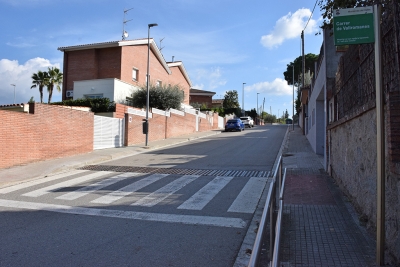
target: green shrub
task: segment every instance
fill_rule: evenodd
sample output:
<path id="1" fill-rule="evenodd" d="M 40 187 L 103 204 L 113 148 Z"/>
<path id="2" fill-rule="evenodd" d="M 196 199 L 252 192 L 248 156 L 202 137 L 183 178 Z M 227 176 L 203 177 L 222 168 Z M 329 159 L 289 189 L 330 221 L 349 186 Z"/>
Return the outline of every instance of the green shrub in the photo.
<path id="1" fill-rule="evenodd" d="M 149 106 L 155 108 L 162 110 L 167 110 L 171 108 L 176 109 L 180 109 L 184 98 L 184 91 L 178 85 L 168 86 L 160 86 L 150 85 L 149 90 Z M 145 108 L 146 106 L 147 89 L 146 84 L 132 94 L 132 106 L 139 108 Z"/>
<path id="2" fill-rule="evenodd" d="M 69 100 L 65 100 L 61 102 L 54 102 L 50 104 L 54 105 L 75 106 L 90 107 L 92 112 L 98 113 L 99 112 L 115 112 L 115 103 L 108 98 L 98 98 L 94 99 L 84 98 L 82 99 Z"/>

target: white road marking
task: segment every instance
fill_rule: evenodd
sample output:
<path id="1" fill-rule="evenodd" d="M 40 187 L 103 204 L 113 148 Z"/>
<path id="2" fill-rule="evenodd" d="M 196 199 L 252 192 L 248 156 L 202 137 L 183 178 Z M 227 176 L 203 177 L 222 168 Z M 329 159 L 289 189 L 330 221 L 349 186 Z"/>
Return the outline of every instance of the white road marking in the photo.
<path id="1" fill-rule="evenodd" d="M 102 176 L 114 173 L 114 172 L 105 171 L 101 171 L 99 172 L 93 173 L 63 182 L 49 186 L 23 194 L 23 196 L 36 197 L 38 197 L 59 189 L 67 187 L 81 183 L 90 180 L 95 179 Z"/>
<path id="2" fill-rule="evenodd" d="M 86 170 L 75 170 L 69 172 L 56 175 L 43 178 L 15 185 L 0 189 L 0 194 L 4 194 L 27 188 L 33 186 L 52 181 L 59 179 L 77 174 L 84 172 L 86 172 Z"/>
<path id="3" fill-rule="evenodd" d="M 246 228 L 246 222 L 239 218 L 218 217 L 204 216 L 180 215 L 156 213 L 139 212 L 116 210 L 111 210 L 92 208 L 87 208 L 41 203 L 34 203 L 21 201 L 5 200 L 0 199 L 0 206 L 8 208 L 22 209 L 46 211 L 62 213 L 84 215 L 105 217 L 127 219 L 174 223 L 179 223 L 193 225 L 202 225 L 235 228 Z"/>
<path id="4" fill-rule="evenodd" d="M 118 190 L 91 201 L 93 203 L 109 204 L 122 198 L 128 195 L 149 185 L 169 175 L 167 174 L 154 174 L 145 178 L 133 183 Z"/>
<path id="5" fill-rule="evenodd" d="M 127 172 L 129 173 L 126 173 L 120 174 L 98 182 L 93 184 L 79 189 L 73 192 L 68 193 L 60 196 L 55 199 L 70 200 L 74 200 L 78 198 L 82 197 L 93 192 L 118 182 L 130 177 L 136 177 L 134 176 L 144 175 L 140 173 Z"/>
<path id="6" fill-rule="evenodd" d="M 141 199 L 130 205 L 137 206 L 142 206 L 151 207 L 159 203 L 191 182 L 201 176 L 198 175 L 185 175 L 181 177 L 161 188 Z"/>
<path id="7" fill-rule="evenodd" d="M 266 178 L 256 177 L 251 177 L 239 194 L 228 210 L 228 212 L 252 213 L 255 211 L 257 205 L 265 186 L 266 182 Z"/>
<path id="8" fill-rule="evenodd" d="M 232 177 L 223 177 L 217 176 L 195 194 L 179 206 L 178 209 L 197 210 L 202 210 L 220 191 L 234 178 Z"/>

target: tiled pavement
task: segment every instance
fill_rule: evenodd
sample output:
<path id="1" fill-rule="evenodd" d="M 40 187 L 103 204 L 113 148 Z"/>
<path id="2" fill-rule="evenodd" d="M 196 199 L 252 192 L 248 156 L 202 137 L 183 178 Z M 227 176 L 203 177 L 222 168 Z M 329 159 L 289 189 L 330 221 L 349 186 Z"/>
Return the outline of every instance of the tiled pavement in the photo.
<path id="1" fill-rule="evenodd" d="M 375 266 L 375 245 L 373 240 L 359 224 L 357 216 L 329 175 L 324 171 L 322 163 L 323 159 L 314 153 L 309 143 L 299 127 L 295 127 L 294 131 L 290 131 L 283 151 L 283 167 L 287 169 L 284 198 L 284 207 L 280 256 L 281 266 Z"/>

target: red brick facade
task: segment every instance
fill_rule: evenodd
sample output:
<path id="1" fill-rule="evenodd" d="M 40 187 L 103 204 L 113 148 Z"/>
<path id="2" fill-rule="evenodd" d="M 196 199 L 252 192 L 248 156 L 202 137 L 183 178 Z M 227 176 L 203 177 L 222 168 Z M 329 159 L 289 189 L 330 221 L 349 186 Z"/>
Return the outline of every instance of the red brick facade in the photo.
<path id="1" fill-rule="evenodd" d="M 139 44 L 110 47 L 98 47 L 84 46 L 72 49 L 64 48 L 60 49 L 64 52 L 64 63 L 63 70 L 64 74 L 63 89 L 63 100 L 66 100 L 66 90 L 73 90 L 73 81 L 91 80 L 96 79 L 115 78 L 131 84 L 135 86 L 140 86 L 145 85 L 147 72 L 147 62 L 148 48 L 147 44 Z M 177 62 L 174 62 L 174 66 L 168 66 L 168 63 L 155 54 L 153 50 L 154 44 L 150 50 L 150 82 L 154 84 L 159 81 L 164 85 L 178 85 L 184 90 L 184 104 L 189 104 L 189 99 L 190 81 L 186 79 L 184 74 L 179 66 L 175 66 Z M 133 69 L 137 70 L 137 79 L 133 81 L 132 76 Z M 156 52 L 159 48 L 154 48 Z"/>
<path id="2" fill-rule="evenodd" d="M 192 95 L 191 94 L 189 103 L 191 104 L 196 103 L 200 104 L 204 104 L 208 107 L 206 108 L 211 108 L 212 106 L 212 96 L 206 96 L 196 95 Z"/>
<path id="3" fill-rule="evenodd" d="M 6 168 L 17 165 L 22 165 L 33 162 L 86 153 L 93 151 L 93 125 L 94 127 L 93 113 L 75 110 L 63 107 L 36 103 L 30 104 L 33 114 L 0 110 L 0 120 L 3 124 L 0 128 L 0 152 L 2 156 L 0 158 L 0 168 Z"/>

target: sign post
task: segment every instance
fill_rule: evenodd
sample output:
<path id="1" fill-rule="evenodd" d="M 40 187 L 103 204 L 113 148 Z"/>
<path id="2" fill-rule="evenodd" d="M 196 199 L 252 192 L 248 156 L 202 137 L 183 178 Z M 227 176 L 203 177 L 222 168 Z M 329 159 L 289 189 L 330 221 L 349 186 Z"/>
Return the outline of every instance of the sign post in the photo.
<path id="1" fill-rule="evenodd" d="M 334 24 L 333 28 L 334 32 L 334 40 L 335 46 L 350 45 L 355 44 L 374 43 L 374 24 L 373 7 L 369 6 L 369 7 L 354 8 L 344 9 L 340 9 L 334 10 L 333 17 Z"/>
<path id="2" fill-rule="evenodd" d="M 382 76 L 381 53 L 381 31 L 380 27 L 381 9 L 381 5 L 374 5 L 374 6 L 334 10 L 333 18 L 334 40 L 335 46 L 352 45 L 357 44 L 374 43 L 375 59 L 376 105 L 377 148 L 377 191 L 376 222 L 377 233 L 376 234 L 376 263 L 380 266 L 384 265 L 385 233 L 385 150 L 384 107 L 382 89 Z"/>

